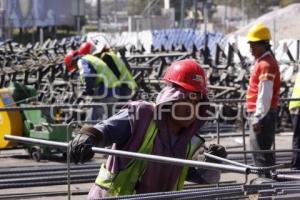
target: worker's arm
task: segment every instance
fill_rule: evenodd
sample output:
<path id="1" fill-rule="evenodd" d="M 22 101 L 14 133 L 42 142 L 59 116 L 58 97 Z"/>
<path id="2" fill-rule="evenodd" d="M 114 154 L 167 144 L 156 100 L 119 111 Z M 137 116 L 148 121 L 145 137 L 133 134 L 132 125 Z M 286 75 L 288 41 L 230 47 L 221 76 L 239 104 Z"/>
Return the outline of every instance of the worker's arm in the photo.
<path id="1" fill-rule="evenodd" d="M 88 61 L 84 59 L 79 59 L 77 63 L 78 64 L 79 72 L 82 78 L 84 78 L 85 86 L 85 90 L 87 95 L 95 95 L 94 93 L 96 78 L 97 73 L 93 67 Z"/>
<path id="2" fill-rule="evenodd" d="M 259 121 L 265 117 L 267 113 L 270 109 L 273 92 L 273 81 L 269 80 L 264 80 L 259 83 L 259 87 L 258 96 L 256 103 L 256 111 L 254 114 L 253 124 L 255 125 L 255 124 L 259 123 Z"/>
<path id="3" fill-rule="evenodd" d="M 83 127 L 80 131 L 71 142 L 70 153 L 72 161 L 76 163 L 80 162 L 83 163 L 91 159 L 94 154 L 90 148 L 94 146 L 103 147 L 112 145 L 112 143 L 116 143 L 121 145 L 126 144 L 131 135 L 131 130 L 128 118 L 128 110 L 123 108 L 120 112 L 106 120 L 102 121 L 93 127 Z"/>

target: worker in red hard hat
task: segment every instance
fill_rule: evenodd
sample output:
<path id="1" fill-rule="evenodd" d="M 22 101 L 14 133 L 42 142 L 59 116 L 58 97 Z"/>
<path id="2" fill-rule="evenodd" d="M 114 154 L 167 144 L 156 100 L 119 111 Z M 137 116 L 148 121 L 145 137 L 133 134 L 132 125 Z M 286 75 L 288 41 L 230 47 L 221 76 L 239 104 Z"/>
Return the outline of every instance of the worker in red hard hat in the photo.
<path id="1" fill-rule="evenodd" d="M 107 43 L 96 42 L 97 44 L 88 41 L 83 43 L 77 51 L 71 50 L 65 57 L 65 63 L 68 71 L 71 72 L 78 68 L 79 70 L 80 76 L 84 83 L 85 87 L 85 94 L 89 96 L 93 97 L 93 102 L 110 103 L 105 110 L 103 107 L 95 107 L 88 109 L 86 120 L 97 120 L 101 119 L 105 116 L 111 116 L 113 113 L 112 103 L 119 101 L 119 99 L 124 99 L 128 101 L 136 89 L 137 85 L 132 75 L 124 63 L 114 52 L 110 50 Z M 125 89 L 127 92 L 123 93 Z M 107 113 L 103 114 L 106 110 Z"/>
<path id="2" fill-rule="evenodd" d="M 84 55 L 91 54 L 93 51 L 93 44 L 91 42 L 85 41 L 87 42 L 83 42 L 80 47 L 79 46 L 78 52 L 80 55 Z"/>
<path id="3" fill-rule="evenodd" d="M 78 50 L 79 54 L 84 55 L 91 54 L 97 57 L 103 61 L 107 65 L 109 69 L 117 79 L 122 83 L 116 92 L 117 96 L 120 96 L 119 100 L 129 100 L 126 97 L 130 96 L 130 94 L 133 94 L 137 87 L 137 84 L 134 79 L 130 71 L 123 60 L 119 57 L 115 51 L 113 51 L 108 42 L 104 37 L 99 36 L 90 38 L 86 42 L 82 43 Z M 83 62 L 82 66 L 87 72 L 90 67 Z"/>
<path id="4" fill-rule="evenodd" d="M 72 50 L 70 50 L 66 55 L 64 58 L 65 65 L 68 72 L 72 72 L 77 69 L 77 63 L 76 63 L 80 57 L 80 53 L 79 55 L 78 51 Z"/>
<path id="5" fill-rule="evenodd" d="M 204 140 L 197 132 L 204 123 L 203 118 L 206 114 L 208 101 L 207 96 L 208 92 L 206 82 L 205 72 L 195 60 L 189 59 L 174 62 L 167 70 L 163 78 L 167 84 L 158 95 L 155 103 L 140 101 L 131 102 L 118 113 L 110 118 L 100 122 L 94 126 L 83 127 L 81 130 L 70 143 L 70 152 L 71 160 L 76 163 L 80 162 L 83 163 L 93 157 L 92 146 L 103 147 L 112 146 L 113 149 L 185 159 L 191 159 L 195 153 L 199 148 L 204 146 Z M 106 163 L 102 165 L 98 176 L 95 182 L 89 193 L 88 199 L 98 199 L 103 197 L 155 192 L 178 190 L 182 189 L 185 180 L 188 172 L 188 167 L 177 166 L 170 164 L 163 164 L 159 163 L 113 156 L 109 156 Z M 216 155 L 225 157 L 226 153 L 225 148 L 220 145 L 212 145 L 209 149 L 210 153 Z"/>

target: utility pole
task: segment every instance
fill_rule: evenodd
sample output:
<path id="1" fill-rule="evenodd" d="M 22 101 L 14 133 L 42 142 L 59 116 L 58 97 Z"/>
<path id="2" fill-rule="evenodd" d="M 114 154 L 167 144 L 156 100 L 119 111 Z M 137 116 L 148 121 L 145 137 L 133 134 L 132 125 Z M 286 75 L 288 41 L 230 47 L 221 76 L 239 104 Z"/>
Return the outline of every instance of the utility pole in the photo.
<path id="1" fill-rule="evenodd" d="M 242 21 L 241 19 L 242 23 L 242 26 L 245 26 L 246 25 L 245 18 L 246 20 L 245 15 L 245 1 L 243 0 L 241 0 L 241 5 L 242 17 Z"/>
<path id="2" fill-rule="evenodd" d="M 195 30 L 197 27 L 197 0 L 193 0 L 194 14 L 194 18 L 193 29 Z"/>
<path id="3" fill-rule="evenodd" d="M 206 0 L 204 2 L 204 6 L 203 4 L 204 8 L 204 23 L 205 37 L 205 45 L 208 45 L 208 36 L 207 31 L 208 17 L 208 13 L 207 4 Z"/>
<path id="4" fill-rule="evenodd" d="M 181 11 L 180 24 L 180 28 L 183 28 L 184 24 L 184 18 L 185 4 L 185 0 L 181 0 Z"/>
<path id="5" fill-rule="evenodd" d="M 100 31 L 101 25 L 101 0 L 97 0 L 97 30 Z"/>
<path id="6" fill-rule="evenodd" d="M 80 34 L 80 1 L 82 0 L 77 0 L 77 34 Z"/>
<path id="7" fill-rule="evenodd" d="M 164 9 L 169 9 L 170 7 L 170 0 L 164 0 Z"/>
<path id="8" fill-rule="evenodd" d="M 225 34 L 229 33 L 228 32 L 228 18 L 227 20 L 228 16 L 226 15 L 228 15 L 227 11 L 228 7 L 228 1 L 227 0 L 223 0 L 225 1 L 225 12 L 224 16 L 225 30 Z"/>
<path id="9" fill-rule="evenodd" d="M 115 31 L 119 29 L 118 28 L 117 21 L 118 23 L 117 14 L 117 0 L 114 0 L 114 19 Z"/>

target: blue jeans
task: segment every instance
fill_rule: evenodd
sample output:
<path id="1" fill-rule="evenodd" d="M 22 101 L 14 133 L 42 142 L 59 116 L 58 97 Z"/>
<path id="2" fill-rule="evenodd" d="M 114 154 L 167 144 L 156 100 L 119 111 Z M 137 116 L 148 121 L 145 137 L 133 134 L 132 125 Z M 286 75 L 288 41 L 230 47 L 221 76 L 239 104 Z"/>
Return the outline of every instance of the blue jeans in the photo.
<path id="1" fill-rule="evenodd" d="M 264 118 L 260 120 L 261 129 L 258 133 L 253 130 L 253 124 L 252 122 L 253 114 L 250 115 L 249 123 L 250 127 L 250 149 L 253 150 L 270 150 L 274 142 L 275 136 L 276 121 L 277 115 L 277 111 L 274 109 L 270 109 L 269 111 Z M 253 159 L 256 166 L 261 167 L 271 166 L 275 164 L 275 154 L 273 153 L 253 153 Z"/>

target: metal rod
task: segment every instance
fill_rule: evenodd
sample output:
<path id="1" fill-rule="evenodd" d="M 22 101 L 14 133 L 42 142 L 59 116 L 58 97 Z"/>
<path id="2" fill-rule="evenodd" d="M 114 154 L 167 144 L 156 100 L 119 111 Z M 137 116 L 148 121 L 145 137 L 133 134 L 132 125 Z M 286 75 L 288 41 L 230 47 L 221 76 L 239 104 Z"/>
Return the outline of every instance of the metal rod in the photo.
<path id="1" fill-rule="evenodd" d="M 23 106 L 18 106 L 20 107 L 14 106 L 4 107 L 0 107 L 0 112 L 3 111 L 8 111 L 25 110 L 41 110 L 57 108 L 70 108 L 86 108 L 100 106 L 105 106 L 111 104 L 115 104 L 113 103 L 93 103 L 89 104 L 84 104 L 80 105 L 76 104 L 69 104 L 45 105 L 41 105 Z"/>
<path id="2" fill-rule="evenodd" d="M 198 167 L 202 168 L 207 169 L 225 170 L 244 174 L 250 173 L 250 169 L 248 168 L 233 166 L 213 163 L 197 161 L 180 159 L 176 158 L 161 156 L 152 155 L 125 151 L 108 149 L 104 148 L 92 147 L 93 152 L 103 154 L 113 155 L 118 156 L 131 158 L 135 158 L 143 160 L 152 161 L 161 163 L 172 164 L 182 166 L 189 166 Z M 11 140 L 17 142 L 33 144 L 42 145 L 52 146 L 60 148 L 64 148 L 64 149 L 68 147 L 68 143 L 50 141 L 31 138 L 22 137 L 16 136 L 6 135 L 3 137 L 7 140 Z"/>
<path id="3" fill-rule="evenodd" d="M 42 166 L 44 165 L 39 166 L 25 165 L 27 166 L 23 166 L 13 167 L 12 166 L 6 167 L 1 167 L 0 170 L 0 176 L 4 174 L 8 175 L 9 174 L 20 174 L 25 173 L 29 174 L 34 173 L 52 171 L 63 171 L 67 170 L 67 166 L 63 165 L 58 165 Z M 99 169 L 100 164 L 102 163 L 95 163 L 95 164 L 73 165 L 70 166 L 70 170 L 81 170 L 90 169 L 88 170 Z"/>
<path id="4" fill-rule="evenodd" d="M 67 184 L 67 182 L 64 177 L 64 179 L 54 180 L 48 180 L 42 181 L 44 180 L 38 181 L 34 181 L 32 180 L 25 183 L 19 183 L 21 182 L 15 183 L 8 183 L 0 184 L 0 189 L 13 188 L 33 187 L 37 186 L 41 186 L 58 185 L 63 185 Z M 76 177 L 76 178 L 71 180 L 72 185 L 73 184 L 80 183 L 89 183 L 93 182 L 94 179 L 95 181 L 95 176 L 91 176 L 87 177 L 87 175 L 82 175 L 82 177 Z"/>
<path id="5" fill-rule="evenodd" d="M 260 171 L 271 170 L 281 167 L 283 165 L 277 165 L 265 167 L 260 167 L 252 166 L 245 164 L 234 161 L 224 158 L 220 157 L 204 152 L 204 155 L 208 157 L 213 158 L 213 159 L 221 161 L 232 164 L 237 166 L 249 168 L 251 170 L 256 170 Z"/>
<path id="6" fill-rule="evenodd" d="M 223 134 L 222 134 L 219 136 L 220 138 L 225 137 L 239 137 L 243 136 L 242 134 L 238 133 L 225 133 Z M 216 134 L 208 134 L 201 136 L 206 139 L 213 139 L 218 137 L 218 135 Z M 245 136 L 249 136 L 249 134 L 245 134 Z"/>
<path id="7" fill-rule="evenodd" d="M 281 180 L 286 181 L 297 181 L 295 180 L 299 181 L 300 180 L 300 176 L 290 175 L 285 175 L 280 174 L 276 175 L 276 180 L 280 180 L 283 181 Z"/>
<path id="8" fill-rule="evenodd" d="M 88 104 L 71 104 L 43 105 L 22 106 L 16 106 L 0 107 L 0 112 L 5 111 L 27 110 L 42 110 L 54 108 L 87 108 L 99 106 L 114 105 L 116 105 L 116 103 L 92 103 Z M 210 100 L 209 104 L 210 103 L 236 103 L 241 102 L 241 103 L 245 102 L 245 99 L 217 99 L 215 100 Z M 283 98 L 279 100 L 282 101 L 300 101 L 300 98 Z M 122 102 L 119 102 L 120 106 L 123 105 Z M 123 102 L 126 103 L 128 102 Z"/>
<path id="9" fill-rule="evenodd" d="M 216 126 L 217 132 L 217 144 L 220 144 L 220 123 L 219 125 L 220 121 L 219 123 L 220 116 L 218 112 L 217 116 L 218 115 L 216 119 L 217 123 L 217 128 Z"/>
<path id="10" fill-rule="evenodd" d="M 222 161 L 228 163 L 238 166 L 245 167 L 250 167 L 248 168 L 253 167 L 242 163 L 241 163 L 227 159 L 216 156 L 205 152 L 203 154 L 208 157 L 212 158 L 216 160 Z"/>
<path id="11" fill-rule="evenodd" d="M 36 176 L 38 177 L 45 176 L 60 175 L 65 175 L 65 171 L 48 171 L 46 172 L 42 172 L 28 173 L 10 174 L 6 174 L 0 175 L 0 182 L 4 180 L 2 179 L 22 178 L 27 177 L 31 177 L 31 178 Z M 97 175 L 99 170 L 99 166 L 97 169 L 92 169 L 74 170 L 71 171 L 72 174 L 76 174 L 85 173 L 83 174 L 91 173 L 95 173 Z"/>
<path id="12" fill-rule="evenodd" d="M 243 152 L 239 151 L 227 151 L 227 154 L 237 154 L 248 153 L 246 154 L 251 153 L 266 153 L 281 152 L 300 152 L 300 149 L 280 149 L 276 150 L 248 150 Z"/>
<path id="13" fill-rule="evenodd" d="M 208 192 L 213 193 L 217 191 L 223 191 L 233 189 L 242 189 L 242 186 L 240 185 L 237 186 L 233 186 L 227 187 L 229 186 L 214 187 L 210 187 L 194 189 L 191 189 L 179 191 L 173 191 L 161 192 L 147 193 L 141 194 L 129 195 L 119 196 L 118 199 L 132 199 L 134 198 L 139 199 L 147 197 L 152 197 L 152 199 L 157 199 L 153 197 L 160 197 L 164 196 L 163 200 L 164 199 L 171 199 L 166 197 L 167 194 L 170 198 L 173 195 L 182 194 L 186 194 L 184 195 L 188 196 L 188 194 L 198 192 Z M 103 198 L 107 200 L 111 199 L 115 199 L 117 197 L 106 197 L 108 198 Z"/>
<path id="14" fill-rule="evenodd" d="M 245 125 L 245 120 L 243 115 L 244 111 L 244 107 L 242 105 L 241 107 L 241 112 L 242 128 L 243 144 L 243 151 L 245 152 L 246 150 L 246 140 Z M 244 163 L 247 164 L 247 157 L 246 153 L 244 153 Z"/>

